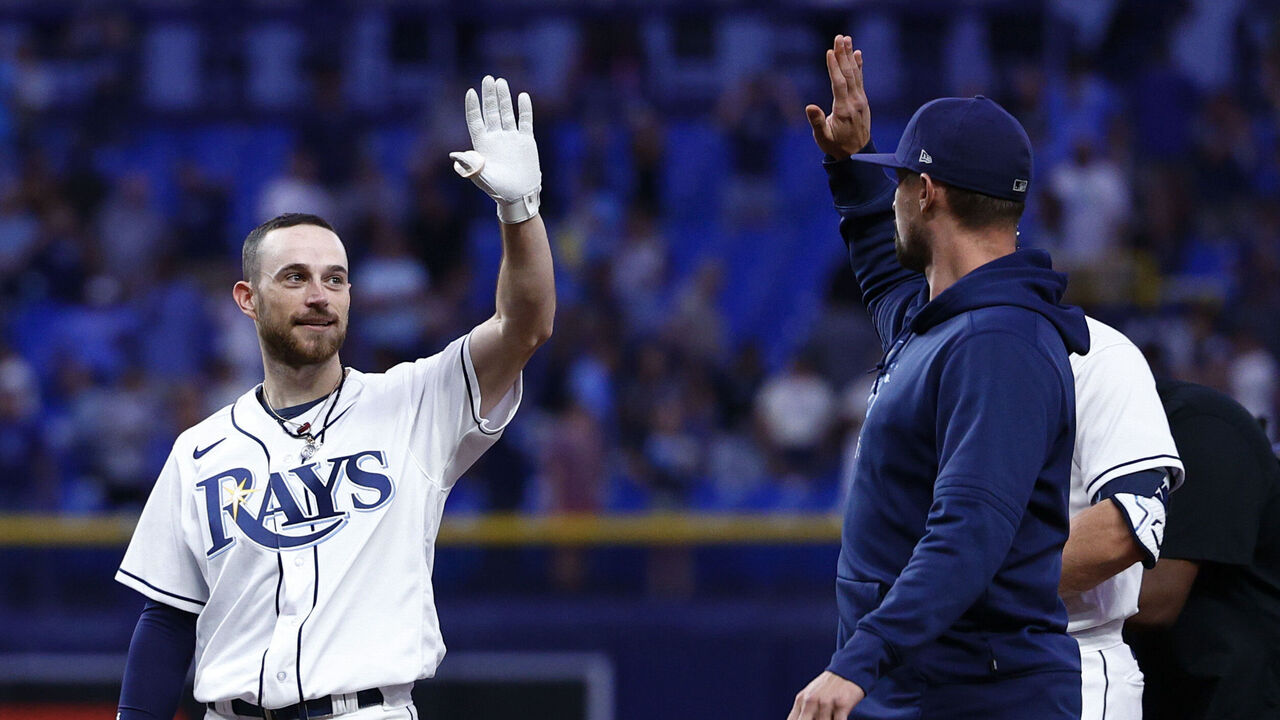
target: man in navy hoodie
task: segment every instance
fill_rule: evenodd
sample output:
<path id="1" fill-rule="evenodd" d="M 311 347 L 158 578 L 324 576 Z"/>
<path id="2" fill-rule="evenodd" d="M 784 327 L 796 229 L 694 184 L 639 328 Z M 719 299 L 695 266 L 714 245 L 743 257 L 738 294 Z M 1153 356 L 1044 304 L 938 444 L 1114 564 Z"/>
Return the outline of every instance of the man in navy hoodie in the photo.
<path id="1" fill-rule="evenodd" d="M 1043 252 L 1017 249 L 1017 228 L 1031 176 L 1031 145 L 1019 122 L 988 98 L 943 98 L 922 106 L 907 125 L 895 154 L 877 154 L 869 141 L 870 116 L 862 80 L 862 59 L 849 38 L 839 35 L 826 58 L 834 96 L 831 116 L 812 104 L 806 108 L 829 178 L 856 278 L 884 349 L 854 463 L 837 576 L 838 648 L 826 670 L 797 695 L 790 720 L 857 718 L 961 718 L 1054 720 L 1080 717 L 1080 656 L 1058 594 L 1062 549 L 1068 534 L 1068 493 L 1075 429 L 1074 387 L 1067 354 L 1088 352 L 1088 330 L 1082 310 L 1059 304 L 1066 282 Z M 880 168 L 895 168 L 896 188 Z"/>

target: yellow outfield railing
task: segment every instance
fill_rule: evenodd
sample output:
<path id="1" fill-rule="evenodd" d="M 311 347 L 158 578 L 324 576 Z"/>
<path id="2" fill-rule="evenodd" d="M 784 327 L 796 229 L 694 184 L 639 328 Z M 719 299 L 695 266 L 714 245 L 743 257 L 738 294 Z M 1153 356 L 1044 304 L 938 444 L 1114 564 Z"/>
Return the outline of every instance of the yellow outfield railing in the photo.
<path id="1" fill-rule="evenodd" d="M 840 542 L 841 518 L 838 514 L 816 513 L 711 514 L 687 513 L 658 513 L 610 515 L 579 514 L 543 516 L 514 514 L 446 515 L 436 543 L 441 546 L 670 546 L 754 544 L 823 544 Z M 62 516 L 58 515 L 0 514 L 0 548 L 84 547 L 91 548 L 122 547 L 128 543 L 137 520 L 137 515 Z"/>

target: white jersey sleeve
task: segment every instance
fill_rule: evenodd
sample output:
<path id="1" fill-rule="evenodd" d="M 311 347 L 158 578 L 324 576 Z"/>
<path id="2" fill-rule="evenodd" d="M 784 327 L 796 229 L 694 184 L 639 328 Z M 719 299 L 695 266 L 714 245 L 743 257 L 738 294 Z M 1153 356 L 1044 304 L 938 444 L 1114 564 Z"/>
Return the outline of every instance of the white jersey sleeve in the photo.
<path id="1" fill-rule="evenodd" d="M 1108 482 L 1122 476 L 1145 470 L 1166 469 L 1173 490 L 1181 484 L 1183 470 L 1150 369 L 1138 348 L 1121 333 L 1089 317 L 1092 348 L 1086 356 L 1071 355 L 1075 380 L 1077 417 L 1074 462 L 1078 467 L 1084 497 L 1091 504 Z"/>
<path id="2" fill-rule="evenodd" d="M 209 588 L 197 559 L 205 556 L 201 550 L 190 546 L 189 538 L 200 537 L 194 494 L 185 491 L 180 469 L 180 443 L 176 443 L 148 499 L 116 576 L 116 580 L 149 598 L 184 611 L 199 614 L 209 599 Z"/>
<path id="3" fill-rule="evenodd" d="M 443 351 L 432 356 L 398 366 L 388 372 L 402 377 L 414 411 L 410 452 L 425 474 L 448 489 L 500 436 L 517 411 L 522 395 L 522 374 L 486 417 L 481 416 L 481 393 L 470 351 L 470 334 L 451 342 Z"/>

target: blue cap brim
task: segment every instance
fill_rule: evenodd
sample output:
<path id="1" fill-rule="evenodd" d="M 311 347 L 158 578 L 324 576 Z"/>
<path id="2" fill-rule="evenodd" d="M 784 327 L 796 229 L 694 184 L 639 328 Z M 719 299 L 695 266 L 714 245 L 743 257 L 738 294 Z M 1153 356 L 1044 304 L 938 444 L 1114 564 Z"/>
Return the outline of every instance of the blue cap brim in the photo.
<path id="1" fill-rule="evenodd" d="M 855 154 L 850 156 L 850 160 L 892 168 L 905 168 L 906 166 L 899 161 L 894 153 L 873 153 L 861 154 Z"/>

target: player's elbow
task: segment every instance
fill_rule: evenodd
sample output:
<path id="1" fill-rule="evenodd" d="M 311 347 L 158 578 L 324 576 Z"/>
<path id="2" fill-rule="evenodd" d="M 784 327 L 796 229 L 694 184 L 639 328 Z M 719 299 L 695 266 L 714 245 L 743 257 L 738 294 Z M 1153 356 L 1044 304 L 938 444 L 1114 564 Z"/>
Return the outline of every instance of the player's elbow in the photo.
<path id="1" fill-rule="evenodd" d="M 528 337 L 528 341 L 531 351 L 540 347 L 550 339 L 553 333 L 554 325 L 553 315 L 549 315 L 529 330 Z"/>
<path id="2" fill-rule="evenodd" d="M 531 355 L 549 340 L 553 331 L 553 320 L 549 317 L 544 320 L 527 324 L 515 331 L 513 340 L 518 345 L 520 350 L 527 355 Z"/>

